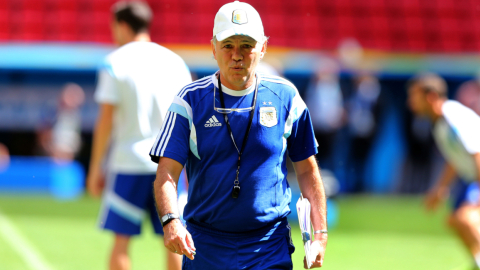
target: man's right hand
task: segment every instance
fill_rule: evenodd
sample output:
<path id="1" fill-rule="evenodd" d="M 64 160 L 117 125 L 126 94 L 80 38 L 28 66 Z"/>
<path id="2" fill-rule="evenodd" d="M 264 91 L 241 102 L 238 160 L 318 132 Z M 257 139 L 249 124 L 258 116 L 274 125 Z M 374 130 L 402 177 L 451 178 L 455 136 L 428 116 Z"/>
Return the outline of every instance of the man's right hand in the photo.
<path id="1" fill-rule="evenodd" d="M 425 200 L 425 205 L 427 210 L 429 211 L 433 211 L 437 209 L 440 203 L 444 201 L 448 197 L 449 191 L 449 187 L 437 186 L 430 190 L 427 194 Z"/>
<path id="2" fill-rule="evenodd" d="M 326 247 L 327 241 L 327 235 L 323 235 L 319 238 L 316 238 L 311 244 L 310 254 L 311 258 L 313 258 L 312 264 L 310 268 L 318 268 L 322 267 L 323 264 Z M 304 267 L 305 269 L 309 269 L 307 266 L 306 255 L 304 258 Z"/>
<path id="3" fill-rule="evenodd" d="M 182 224 L 179 219 L 175 219 L 170 222 L 163 228 L 164 232 L 164 244 L 167 249 L 174 253 L 181 255 L 185 255 L 191 260 L 195 259 L 192 251 L 195 251 L 194 243 L 191 235 Z"/>

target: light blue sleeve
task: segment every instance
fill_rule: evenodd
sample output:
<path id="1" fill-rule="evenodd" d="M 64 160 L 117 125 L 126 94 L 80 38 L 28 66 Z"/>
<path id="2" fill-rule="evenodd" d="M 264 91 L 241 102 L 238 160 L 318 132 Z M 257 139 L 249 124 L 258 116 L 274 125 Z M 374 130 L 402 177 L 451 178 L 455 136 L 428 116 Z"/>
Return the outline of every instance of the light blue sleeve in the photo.
<path id="1" fill-rule="evenodd" d="M 185 166 L 189 152 L 189 143 L 190 127 L 189 121 L 185 116 L 180 113 L 169 110 L 158 136 L 150 152 L 150 154 L 152 161 L 158 163 L 161 157 L 167 157 L 175 160 Z"/>
<path id="2" fill-rule="evenodd" d="M 294 162 L 304 160 L 318 153 L 317 149 L 318 145 L 316 141 L 308 109 L 307 107 L 300 116 L 293 124 L 291 133 L 287 140 L 287 147 L 290 159 Z"/>

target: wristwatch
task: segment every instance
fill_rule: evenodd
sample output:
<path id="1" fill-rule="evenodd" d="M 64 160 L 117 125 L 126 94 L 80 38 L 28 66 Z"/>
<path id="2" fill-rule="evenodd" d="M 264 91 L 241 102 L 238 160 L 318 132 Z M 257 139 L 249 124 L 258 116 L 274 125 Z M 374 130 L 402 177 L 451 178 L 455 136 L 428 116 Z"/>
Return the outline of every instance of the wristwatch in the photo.
<path id="1" fill-rule="evenodd" d="M 161 221 L 162 227 L 166 227 L 164 226 L 166 225 L 170 222 L 175 219 L 179 219 L 179 216 L 175 214 L 171 213 L 169 213 L 161 217 Z"/>

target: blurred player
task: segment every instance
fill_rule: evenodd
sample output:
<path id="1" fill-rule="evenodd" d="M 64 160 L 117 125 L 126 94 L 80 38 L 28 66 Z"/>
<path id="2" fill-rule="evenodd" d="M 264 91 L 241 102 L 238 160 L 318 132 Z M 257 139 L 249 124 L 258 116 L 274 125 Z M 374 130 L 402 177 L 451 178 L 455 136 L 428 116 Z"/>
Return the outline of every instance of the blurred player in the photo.
<path id="1" fill-rule="evenodd" d="M 377 128 L 379 117 L 379 98 L 381 90 L 379 82 L 377 78 L 371 75 L 364 74 L 357 77 L 355 81 L 354 92 L 350 98 L 346 102 L 347 121 L 351 144 L 349 158 L 351 174 L 348 179 L 346 190 L 350 191 L 359 192 L 364 191 L 368 185 L 365 173 L 366 163 L 376 136 L 378 128 Z"/>
<path id="2" fill-rule="evenodd" d="M 156 164 L 152 163 L 147 154 L 162 124 L 165 115 L 176 93 L 185 85 L 192 81 L 188 68 L 180 57 L 169 50 L 150 41 L 148 29 L 152 18 L 152 13 L 148 5 L 142 2 L 119 2 L 112 7 L 113 17 L 112 25 L 113 39 L 121 47 L 107 56 L 104 65 L 99 72 L 95 99 L 100 105 L 100 111 L 94 133 L 91 159 L 87 182 L 88 191 L 94 196 L 99 196 L 103 193 L 103 204 L 100 216 L 100 227 L 115 232 L 115 239 L 110 258 L 110 269 L 130 269 L 130 261 L 128 250 L 130 237 L 139 234 L 144 216 L 150 216 L 156 234 L 163 234 L 162 227 L 155 208 L 152 185 L 155 178 Z M 181 269 L 181 256 L 168 252 L 167 269 Z M 102 170 L 102 163 L 105 158 L 110 138 L 111 139 L 108 167 L 108 175 L 106 182 Z"/>
<path id="3" fill-rule="evenodd" d="M 318 69 L 307 90 L 305 100 L 307 106 L 311 112 L 311 117 L 316 139 L 319 144 L 318 153 L 316 156 L 319 166 L 324 169 L 334 170 L 333 154 L 336 140 L 339 129 L 343 126 L 345 116 L 344 107 L 344 100 L 339 79 L 339 73 L 340 69 L 338 64 L 334 61 L 330 59 L 324 59 Z"/>
<path id="4" fill-rule="evenodd" d="M 457 177 L 462 180 L 462 187 L 454 200 L 454 209 L 449 218 L 449 224 L 456 232 L 473 256 L 475 264 L 475 269 L 480 269 L 480 209 L 479 205 L 480 157 L 480 117 L 471 110 L 458 102 L 447 99 L 447 86 L 443 79 L 433 74 L 425 74 L 411 80 L 408 91 L 408 104 L 414 114 L 426 116 L 434 122 L 433 135 L 438 147 L 447 162 L 438 182 L 428 193 L 426 199 L 426 206 L 428 210 L 435 210 L 440 202 L 445 200 L 450 191 L 450 186 Z"/>
<path id="5" fill-rule="evenodd" d="M 4 145 L 4 144 L 0 143 L 0 173 L 6 170 L 8 167 L 10 163 L 10 156 L 8 148 Z"/>
<path id="6" fill-rule="evenodd" d="M 60 98 L 59 105 L 59 109 L 56 122 L 52 130 L 52 156 L 57 159 L 66 160 L 73 160 L 76 154 L 80 151 L 81 143 L 81 121 L 80 106 L 84 103 L 85 95 L 83 90 L 78 84 L 70 83 L 63 88 Z"/>
<path id="7" fill-rule="evenodd" d="M 56 161 L 72 161 L 81 148 L 81 126 L 82 122 L 80 109 L 85 99 L 85 94 L 82 88 L 78 85 L 74 83 L 68 83 L 63 88 L 58 101 L 58 105 L 55 111 L 47 116 L 43 122 L 41 128 L 37 132 L 38 147 L 37 154 L 52 156 Z"/>
<path id="8" fill-rule="evenodd" d="M 458 89 L 456 95 L 456 99 L 461 103 L 467 107 L 471 109 L 480 115 L 480 77 L 477 77 L 476 79 L 468 81 L 462 84 Z"/>

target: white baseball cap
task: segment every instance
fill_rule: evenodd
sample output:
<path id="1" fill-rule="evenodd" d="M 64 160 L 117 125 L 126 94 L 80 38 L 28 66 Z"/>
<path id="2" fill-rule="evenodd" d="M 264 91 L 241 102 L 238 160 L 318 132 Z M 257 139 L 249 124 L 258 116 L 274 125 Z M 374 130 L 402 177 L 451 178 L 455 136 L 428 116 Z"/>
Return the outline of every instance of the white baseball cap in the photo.
<path id="1" fill-rule="evenodd" d="M 265 42 L 263 25 L 259 14 L 252 6 L 244 2 L 234 1 L 233 3 L 229 3 L 222 6 L 217 13 L 215 17 L 214 24 L 213 35 L 217 41 L 221 41 L 233 35 L 245 35 L 250 37 L 261 43 Z"/>

